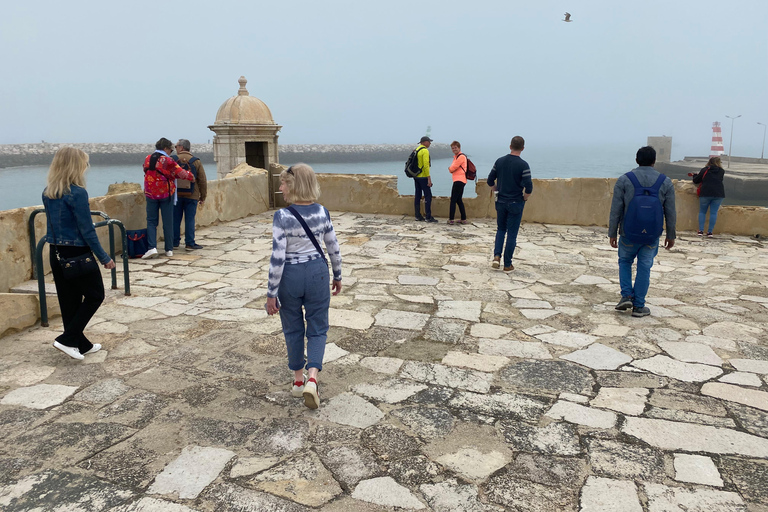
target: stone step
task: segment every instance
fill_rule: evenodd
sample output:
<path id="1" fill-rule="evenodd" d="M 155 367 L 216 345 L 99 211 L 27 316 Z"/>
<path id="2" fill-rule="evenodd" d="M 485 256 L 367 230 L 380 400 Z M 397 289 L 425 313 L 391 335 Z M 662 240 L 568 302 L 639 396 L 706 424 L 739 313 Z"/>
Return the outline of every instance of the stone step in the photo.
<path id="1" fill-rule="evenodd" d="M 31 294 L 36 295 L 39 293 L 38 288 L 38 284 L 37 280 L 29 280 L 24 282 L 17 285 L 10 289 L 10 293 Z M 56 291 L 55 286 L 53 282 L 46 282 L 45 285 L 46 295 L 51 295 L 56 296 Z"/>

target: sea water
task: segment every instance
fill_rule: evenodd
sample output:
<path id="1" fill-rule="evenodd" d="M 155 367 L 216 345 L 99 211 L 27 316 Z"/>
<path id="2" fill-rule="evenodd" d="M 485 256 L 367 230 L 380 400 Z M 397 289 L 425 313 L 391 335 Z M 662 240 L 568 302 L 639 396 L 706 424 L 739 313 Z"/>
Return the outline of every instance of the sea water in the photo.
<path id="1" fill-rule="evenodd" d="M 602 177 L 615 178 L 637 166 L 634 161 L 636 148 L 628 147 L 589 148 L 578 147 L 574 148 L 536 148 L 526 149 L 521 156 L 529 163 L 533 178 L 540 179 L 586 177 Z M 0 169 L 0 210 L 37 205 L 42 205 L 41 195 L 46 183 L 48 166 L 27 166 Z M 413 181 L 404 175 L 405 154 L 403 161 L 348 163 L 325 163 L 311 164 L 317 173 L 393 175 L 398 177 L 398 191 L 404 195 L 412 195 L 414 191 Z M 90 197 L 105 195 L 110 184 L 126 182 L 143 184 L 142 160 L 135 165 L 92 166 L 86 174 L 86 186 Z M 432 160 L 431 176 L 433 183 L 432 191 L 434 196 L 451 196 L 452 179 L 448 168 L 453 158 L 437 158 Z M 462 148 L 478 168 L 478 180 L 486 179 L 496 159 L 508 153 L 504 148 Z M 208 179 L 216 179 L 216 164 L 204 163 Z M 475 197 L 475 187 L 470 184 L 465 188 L 464 197 Z M 281 161 L 282 164 L 289 165 L 297 162 Z"/>

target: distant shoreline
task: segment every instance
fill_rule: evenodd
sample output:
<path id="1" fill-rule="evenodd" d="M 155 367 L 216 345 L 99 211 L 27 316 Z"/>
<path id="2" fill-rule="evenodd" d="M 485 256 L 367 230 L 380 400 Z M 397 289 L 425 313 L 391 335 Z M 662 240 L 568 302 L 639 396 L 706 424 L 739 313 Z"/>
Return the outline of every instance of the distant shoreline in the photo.
<path id="1" fill-rule="evenodd" d="M 49 165 L 56 151 L 63 146 L 73 146 L 89 153 L 91 165 L 127 165 L 136 163 L 155 149 L 152 144 L 92 143 L 73 143 L 69 144 L 37 143 L 35 144 L 22 144 L 0 145 L 0 168 L 18 167 L 38 165 Z M 379 144 L 355 145 L 293 144 L 295 145 L 279 145 L 280 161 L 291 164 L 299 162 L 314 163 L 342 163 L 392 161 L 404 161 L 416 144 Z M 204 162 L 214 162 L 212 144 L 196 144 L 192 143 L 192 152 Z M 448 157 L 452 155 L 449 144 L 433 144 L 431 151 L 433 158 Z"/>

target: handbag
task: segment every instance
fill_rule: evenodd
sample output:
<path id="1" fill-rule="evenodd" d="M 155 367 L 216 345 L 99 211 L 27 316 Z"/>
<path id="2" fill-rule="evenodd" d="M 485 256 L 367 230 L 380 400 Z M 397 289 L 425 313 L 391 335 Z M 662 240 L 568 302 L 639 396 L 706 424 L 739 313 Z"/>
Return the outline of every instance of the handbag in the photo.
<path id="1" fill-rule="evenodd" d="M 69 258 L 64 258 L 60 255 L 56 241 L 56 236 L 51 222 L 50 224 L 54 240 L 55 254 L 61 268 L 64 279 L 70 280 L 77 279 L 87 274 L 95 272 L 99 272 L 99 265 L 90 249 L 89 252 L 81 255 Z"/>
<path id="2" fill-rule="evenodd" d="M 131 230 L 126 230 L 127 244 L 126 250 L 129 258 L 138 258 L 144 255 L 149 249 L 147 234 L 147 229 Z"/>
<path id="3" fill-rule="evenodd" d="M 702 180 L 699 184 L 697 188 L 697 196 L 700 197 L 701 195 L 701 189 L 703 185 L 704 181 L 704 179 L 709 169 L 709 167 L 708 166 L 705 170 L 703 175 L 702 176 Z"/>

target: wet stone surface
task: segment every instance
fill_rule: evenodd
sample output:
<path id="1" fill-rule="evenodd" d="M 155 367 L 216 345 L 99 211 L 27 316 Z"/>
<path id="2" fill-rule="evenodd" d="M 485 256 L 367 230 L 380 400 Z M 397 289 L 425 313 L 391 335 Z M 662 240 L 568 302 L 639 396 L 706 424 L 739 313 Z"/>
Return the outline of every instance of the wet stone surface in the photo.
<path id="1" fill-rule="evenodd" d="M 553 512 L 768 511 L 768 278 L 768 251 L 761 241 L 721 235 L 706 240 L 682 231 L 673 249 L 657 255 L 648 296 L 651 316 L 639 319 L 613 309 L 619 296 L 617 259 L 603 228 L 528 224 L 521 226 L 513 273 L 490 268 L 495 219 L 472 219 L 469 225 L 426 224 L 404 217 L 331 212 L 343 256 L 343 292 L 331 299 L 326 360 L 320 376 L 320 409 L 310 410 L 292 394 L 280 319 L 264 314 L 272 212 L 198 229 L 198 242 L 206 249 L 148 261 L 130 260 L 133 296 L 111 290 L 85 333 L 105 348 L 78 363 L 50 346 L 62 329 L 61 319 L 0 338 L 0 509 L 12 511 L 257 512 L 388 512 L 397 510 Z"/>

